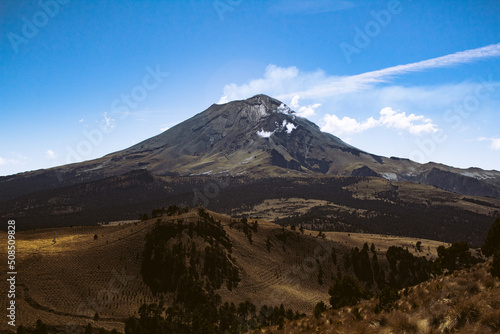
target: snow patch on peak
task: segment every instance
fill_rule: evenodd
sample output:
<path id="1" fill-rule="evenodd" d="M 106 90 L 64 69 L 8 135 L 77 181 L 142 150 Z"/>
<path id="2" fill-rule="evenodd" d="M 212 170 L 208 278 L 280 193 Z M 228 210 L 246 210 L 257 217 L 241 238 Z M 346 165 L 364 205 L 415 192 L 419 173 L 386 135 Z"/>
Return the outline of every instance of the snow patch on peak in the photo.
<path id="1" fill-rule="evenodd" d="M 475 172 L 463 172 L 462 175 L 478 179 L 479 180 L 486 179 L 495 178 L 495 177 L 486 172 L 481 173 Z"/>
<path id="2" fill-rule="evenodd" d="M 281 105 L 277 108 L 276 112 L 284 114 L 290 114 L 295 113 L 290 109 L 291 108 L 285 105 L 286 104 L 281 103 Z"/>
<path id="3" fill-rule="evenodd" d="M 282 132 L 283 130 L 287 132 L 287 134 L 291 134 L 293 130 L 297 128 L 297 126 L 295 124 L 287 122 L 287 120 L 283 120 L 283 122 L 280 129 Z"/>
<path id="4" fill-rule="evenodd" d="M 282 125 L 277 122 L 275 122 L 275 128 L 274 130 L 270 132 L 270 131 L 261 130 L 256 133 L 258 135 L 263 138 L 268 138 L 272 135 L 277 132 L 281 132 L 285 131 L 287 134 L 291 134 L 293 130 L 297 128 L 297 126 L 293 123 L 286 121 L 288 120 L 283 120 Z"/>
<path id="5" fill-rule="evenodd" d="M 287 123 L 286 126 L 286 132 L 289 134 L 291 134 L 292 131 L 298 127 L 295 124 L 291 123 Z"/>
<path id="6" fill-rule="evenodd" d="M 262 103 L 260 106 L 259 104 L 258 110 L 259 111 L 257 111 L 260 116 L 265 116 L 267 115 L 265 106 Z"/>
<path id="7" fill-rule="evenodd" d="M 275 131 L 270 132 L 268 131 L 261 130 L 256 133 L 257 135 L 263 138 L 268 138 L 273 134 L 274 134 Z"/>
<path id="8" fill-rule="evenodd" d="M 383 176 L 382 177 L 388 180 L 396 180 L 398 179 L 397 174 L 389 172 L 384 172 L 380 174 Z"/>

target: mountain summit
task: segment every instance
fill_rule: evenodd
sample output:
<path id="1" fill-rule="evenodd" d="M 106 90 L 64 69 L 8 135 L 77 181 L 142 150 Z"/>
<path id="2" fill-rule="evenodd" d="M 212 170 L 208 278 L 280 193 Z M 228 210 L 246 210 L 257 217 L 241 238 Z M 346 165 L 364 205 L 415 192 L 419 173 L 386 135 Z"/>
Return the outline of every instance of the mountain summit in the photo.
<path id="1" fill-rule="evenodd" d="M 305 173 L 344 174 L 349 167 L 356 163 L 374 163 L 379 158 L 362 152 L 332 135 L 320 131 L 319 127 L 305 118 L 296 116 L 294 111 L 280 101 L 264 95 L 258 95 L 246 100 L 230 102 L 222 105 L 214 104 L 203 112 L 154 137 L 125 150 L 106 157 L 114 164 L 142 167 L 159 174 L 176 172 L 181 175 L 202 174 L 228 174 L 232 175 L 250 173 L 256 170 L 267 175 L 291 170 Z"/>

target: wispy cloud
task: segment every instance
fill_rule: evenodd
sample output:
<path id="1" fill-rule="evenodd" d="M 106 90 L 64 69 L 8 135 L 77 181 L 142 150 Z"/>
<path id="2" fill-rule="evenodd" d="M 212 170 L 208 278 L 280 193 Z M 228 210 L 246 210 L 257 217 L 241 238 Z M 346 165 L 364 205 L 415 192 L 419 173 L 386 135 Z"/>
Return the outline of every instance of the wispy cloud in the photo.
<path id="1" fill-rule="evenodd" d="M 4 158 L 0 157 L 0 166 L 9 165 L 16 165 L 20 163 L 22 161 L 16 160 L 18 159 L 14 159 Z"/>
<path id="2" fill-rule="evenodd" d="M 476 140 L 481 141 L 488 141 L 490 142 L 490 146 L 489 147 L 494 150 L 500 150 L 500 138 L 493 138 L 481 137 Z"/>
<path id="3" fill-rule="evenodd" d="M 46 153 L 47 158 L 52 159 L 57 159 L 57 157 L 56 153 L 52 150 L 47 150 Z"/>
<path id="4" fill-rule="evenodd" d="M 381 83 L 389 82 L 394 77 L 409 73 L 464 64 L 488 58 L 500 56 L 500 43 L 464 51 L 427 60 L 387 68 L 351 76 L 328 76 L 321 70 L 313 72 L 302 72 L 295 66 L 285 68 L 270 64 L 266 69 L 263 78 L 252 80 L 248 83 L 240 85 L 232 84 L 226 85 L 223 89 L 223 96 L 220 102 L 242 99 L 261 93 L 269 94 L 283 100 L 291 100 L 296 96 L 307 99 L 330 97 L 370 89 Z"/>
<path id="5" fill-rule="evenodd" d="M 426 70 L 453 66 L 468 63 L 487 58 L 500 56 L 500 43 L 484 47 L 460 52 L 436 58 L 408 64 L 395 66 L 375 71 L 368 72 L 357 75 L 339 78 L 331 78 L 326 82 L 299 92 L 294 92 L 280 96 L 280 98 L 291 98 L 296 95 L 306 98 L 316 98 L 348 93 L 370 88 L 377 84 L 387 82 L 395 76 L 415 72 L 420 72 Z"/>
<path id="6" fill-rule="evenodd" d="M 396 129 L 402 131 L 407 131 L 412 134 L 417 135 L 428 133 L 436 132 L 438 129 L 437 125 L 432 122 L 432 120 L 421 115 L 411 114 L 407 116 L 405 112 L 400 112 L 389 107 L 385 107 L 380 112 L 380 117 L 376 119 L 372 117 L 360 122 L 355 119 L 348 117 L 344 117 L 341 119 L 335 115 L 331 115 L 325 114 L 324 119 L 325 123 L 321 130 L 339 135 L 344 134 L 360 133 L 372 128 L 379 127 L 384 127 L 390 129 Z"/>
<path id="7" fill-rule="evenodd" d="M 317 103 L 305 106 L 300 106 L 299 104 L 299 100 L 300 98 L 297 94 L 292 100 L 290 104 L 290 108 L 295 111 L 296 111 L 297 115 L 303 117 L 309 117 L 315 115 L 316 111 L 314 111 L 322 105 L 318 103 Z"/>
<path id="8" fill-rule="evenodd" d="M 115 128 L 115 119 L 110 116 L 108 118 L 108 115 L 106 111 L 104 114 L 104 120 L 105 122 L 104 127 L 106 131 L 110 131 Z"/>

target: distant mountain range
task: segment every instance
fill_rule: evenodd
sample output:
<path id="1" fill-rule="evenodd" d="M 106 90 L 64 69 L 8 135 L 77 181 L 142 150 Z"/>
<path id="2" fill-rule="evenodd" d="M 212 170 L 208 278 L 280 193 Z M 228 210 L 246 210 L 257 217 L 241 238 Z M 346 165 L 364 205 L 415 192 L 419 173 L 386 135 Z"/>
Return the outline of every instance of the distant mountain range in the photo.
<path id="1" fill-rule="evenodd" d="M 500 199 L 500 172 L 483 170 L 478 168 L 460 169 L 436 163 L 420 164 L 407 159 L 382 157 L 361 150 L 346 143 L 337 137 L 321 131 L 318 126 L 305 118 L 300 117 L 282 102 L 265 95 L 258 95 L 248 99 L 219 105 L 214 104 L 204 111 L 158 135 L 122 151 L 116 152 L 98 159 L 59 167 L 7 176 L 0 178 L 0 206 L 3 214 L 27 218 L 31 227 L 36 216 L 40 222 L 40 215 L 51 217 L 72 215 L 81 224 L 91 202 L 95 199 L 107 195 L 115 197 L 91 204 L 96 214 L 100 205 L 107 206 L 100 211 L 108 213 L 110 205 L 124 214 L 104 215 L 106 219 L 123 218 L 125 212 L 120 209 L 125 202 L 136 211 L 143 207 L 164 201 L 181 200 L 188 203 L 196 184 L 202 189 L 209 179 L 220 178 L 234 179 L 241 186 L 265 179 L 285 178 L 295 180 L 340 177 L 368 178 L 381 179 L 394 183 L 407 182 L 432 186 L 464 196 L 483 196 Z M 223 206 L 221 197 L 215 201 Z M 133 183 L 138 185 L 134 191 Z M 133 213 L 127 212 L 129 218 Z"/>

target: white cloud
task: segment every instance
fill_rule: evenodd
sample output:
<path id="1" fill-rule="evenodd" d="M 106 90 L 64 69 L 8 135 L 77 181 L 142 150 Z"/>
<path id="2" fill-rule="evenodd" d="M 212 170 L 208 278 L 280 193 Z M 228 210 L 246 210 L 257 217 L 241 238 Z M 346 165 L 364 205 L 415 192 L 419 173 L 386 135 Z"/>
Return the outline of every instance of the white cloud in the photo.
<path id="1" fill-rule="evenodd" d="M 418 62 L 403 65 L 399 65 L 379 70 L 356 75 L 338 78 L 335 77 L 329 78 L 324 82 L 302 91 L 286 94 L 278 98 L 291 98 L 296 95 L 306 98 L 316 98 L 336 95 L 359 91 L 370 88 L 379 83 L 387 82 L 396 75 L 400 75 L 412 72 L 418 72 L 430 69 L 447 67 L 467 63 L 486 58 L 500 56 L 500 43 L 469 50 Z"/>
<path id="2" fill-rule="evenodd" d="M 55 152 L 51 150 L 47 150 L 46 153 L 47 158 L 52 159 L 57 159 L 57 156 Z"/>
<path id="3" fill-rule="evenodd" d="M 411 114 L 407 116 L 405 112 L 399 113 L 395 111 L 388 106 L 380 111 L 381 118 L 380 116 L 379 122 L 384 126 L 388 128 L 393 128 L 401 130 L 407 130 L 412 134 L 416 134 L 436 132 L 438 130 L 437 125 L 433 124 L 431 119 L 425 117 L 420 115 Z M 421 124 L 415 124 L 414 121 L 419 121 Z"/>
<path id="4" fill-rule="evenodd" d="M 267 65 L 263 78 L 251 80 L 248 84 L 237 85 L 233 83 L 223 87 L 223 95 L 218 103 L 223 103 L 234 100 L 243 99 L 262 93 L 270 95 L 285 101 L 290 101 L 296 96 L 305 99 L 319 98 L 343 95 L 372 88 L 378 84 L 387 82 L 395 76 L 413 72 L 418 72 L 430 69 L 448 67 L 468 63 L 487 58 L 500 56 L 500 43 L 464 51 L 427 60 L 387 68 L 351 76 L 328 76 L 321 70 L 313 72 L 303 72 L 294 66 L 285 68 L 274 65 Z"/>
<path id="5" fill-rule="evenodd" d="M 84 121 L 84 119 L 82 117 L 79 121 L 79 123 L 83 123 Z"/>
<path id="6" fill-rule="evenodd" d="M 15 165 L 20 163 L 20 161 L 15 159 L 7 159 L 0 157 L 0 166 L 9 165 Z"/>
<path id="7" fill-rule="evenodd" d="M 299 105 L 299 101 L 300 97 L 298 95 L 294 96 L 290 104 L 291 109 L 295 111 L 298 116 L 307 118 L 316 114 L 315 109 L 319 108 L 322 105 L 319 103 L 317 103 L 305 106 L 301 106 Z"/>
<path id="8" fill-rule="evenodd" d="M 223 90 L 225 92 L 218 103 L 225 103 L 229 101 L 247 98 L 264 92 L 269 92 L 284 91 L 288 90 L 282 90 L 285 84 L 298 77 L 299 73 L 298 68 L 294 66 L 286 68 L 275 66 L 277 65 L 268 65 L 265 71 L 264 76 L 262 79 L 251 80 L 248 84 L 238 85 L 233 83 L 225 86 Z"/>
<path id="9" fill-rule="evenodd" d="M 104 113 L 104 117 L 105 123 L 106 123 L 104 127 L 106 131 L 110 131 L 111 129 L 115 128 L 115 119 L 108 117 L 107 112 Z"/>
<path id="10" fill-rule="evenodd" d="M 476 140 L 481 141 L 489 141 L 490 143 L 490 148 L 494 150 L 500 150 L 500 138 L 493 138 L 481 137 Z"/>
<path id="11" fill-rule="evenodd" d="M 218 104 L 224 104 L 229 102 L 228 98 L 229 97 L 225 95 L 221 97 L 217 103 Z"/>
<path id="12" fill-rule="evenodd" d="M 494 138 L 496 139 L 492 139 L 492 141 L 490 145 L 491 148 L 495 150 L 500 150 L 500 138 Z"/>
<path id="13" fill-rule="evenodd" d="M 314 85 L 318 82 L 323 82 L 326 78 L 325 73 L 320 70 L 313 72 L 301 72 L 298 68 L 294 66 L 286 68 L 277 66 L 272 64 L 267 66 L 263 78 L 251 80 L 247 84 L 238 85 L 233 83 L 224 86 L 222 96 L 218 103 L 226 103 L 230 101 L 245 99 L 255 95 L 263 93 L 274 97 L 278 97 L 289 92 L 301 90 Z M 300 94 L 295 94 L 290 97 L 290 101 L 294 96 Z"/>
<path id="14" fill-rule="evenodd" d="M 348 117 L 344 117 L 341 119 L 335 115 L 326 114 L 324 117 L 325 125 L 321 129 L 322 131 L 327 132 L 338 135 L 345 133 L 359 133 L 367 130 L 376 126 L 377 126 L 377 121 L 371 117 L 363 122 L 359 122 L 355 119 Z"/>
<path id="15" fill-rule="evenodd" d="M 403 130 L 415 135 L 426 133 L 436 132 L 439 128 L 432 121 L 432 120 L 421 115 L 412 114 L 408 115 L 404 112 L 400 112 L 389 107 L 381 109 L 379 119 L 377 119 L 370 117 L 364 121 L 360 122 L 355 119 L 348 117 L 343 117 L 341 120 L 338 116 L 326 114 L 323 119 L 325 123 L 321 130 L 335 135 L 346 134 L 359 133 L 375 127 L 385 127 L 391 129 Z"/>
<path id="16" fill-rule="evenodd" d="M 160 130 L 163 132 L 169 129 L 171 127 L 169 126 L 165 126 L 166 127 L 162 127 Z"/>

